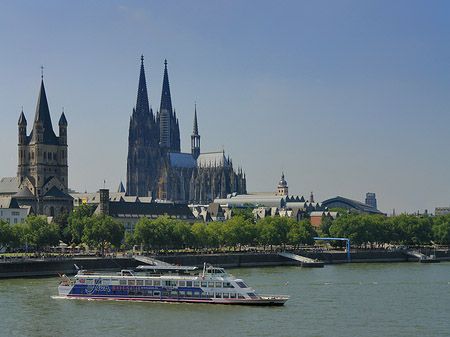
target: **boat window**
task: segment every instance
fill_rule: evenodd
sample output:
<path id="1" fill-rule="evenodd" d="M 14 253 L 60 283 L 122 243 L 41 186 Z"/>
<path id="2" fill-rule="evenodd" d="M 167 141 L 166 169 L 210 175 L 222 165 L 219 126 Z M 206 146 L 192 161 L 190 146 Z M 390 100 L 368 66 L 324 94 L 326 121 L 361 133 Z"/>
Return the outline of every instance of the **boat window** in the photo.
<path id="1" fill-rule="evenodd" d="M 125 279 L 120 279 L 119 283 L 121 284 L 119 285 L 126 285 L 127 284 L 127 280 Z"/>
<path id="2" fill-rule="evenodd" d="M 180 292 L 179 290 L 179 297 L 185 297 L 185 291 L 181 290 Z"/>
<path id="3" fill-rule="evenodd" d="M 142 291 L 139 291 L 135 294 L 138 296 L 142 296 L 143 295 Z"/>
<path id="4" fill-rule="evenodd" d="M 200 287 L 200 282 L 198 281 L 194 281 L 193 286 L 196 287 Z"/>
<path id="5" fill-rule="evenodd" d="M 210 288 L 214 288 L 214 282 L 208 282 L 208 287 Z"/>
<path id="6" fill-rule="evenodd" d="M 144 281 L 142 280 L 136 280 L 136 285 L 141 286 L 143 285 Z"/>
<path id="7" fill-rule="evenodd" d="M 89 285 L 93 285 L 94 284 L 94 280 L 92 279 L 86 279 L 86 284 Z"/>
<path id="8" fill-rule="evenodd" d="M 185 281 L 179 281 L 179 285 L 180 287 L 184 287 L 186 283 Z"/>
<path id="9" fill-rule="evenodd" d="M 135 280 L 128 280 L 128 285 L 135 285 Z"/>
<path id="10" fill-rule="evenodd" d="M 169 297 L 169 294 L 171 294 L 167 291 L 163 291 L 162 293 L 162 297 Z"/>
<path id="11" fill-rule="evenodd" d="M 239 299 L 244 299 L 244 296 L 243 295 L 239 293 L 238 296 Z"/>
<path id="12" fill-rule="evenodd" d="M 236 297 L 236 293 L 230 293 L 230 298 L 235 299 Z"/>
<path id="13" fill-rule="evenodd" d="M 214 294 L 217 295 L 214 297 L 218 298 L 222 298 L 222 293 L 218 293 Z"/>
<path id="14" fill-rule="evenodd" d="M 229 282 L 224 282 L 223 285 L 224 288 L 234 288 L 234 286 Z"/>
<path id="15" fill-rule="evenodd" d="M 160 293 L 161 295 L 160 291 L 154 291 L 153 294 L 154 297 L 160 297 Z"/>
<path id="16" fill-rule="evenodd" d="M 223 298 L 227 298 L 228 300 L 229 296 L 229 293 L 223 293 Z"/>
<path id="17" fill-rule="evenodd" d="M 202 298 L 207 298 L 208 297 L 207 292 L 202 292 L 201 295 Z"/>
<path id="18" fill-rule="evenodd" d="M 145 285 L 150 286 L 152 285 L 152 280 L 145 280 Z"/>
<path id="19" fill-rule="evenodd" d="M 119 285 L 119 280 L 117 279 L 111 279 L 111 283 L 109 284 L 114 285 Z"/>
<path id="20" fill-rule="evenodd" d="M 186 281 L 186 286 L 188 287 L 192 287 L 192 281 Z"/>
<path id="21" fill-rule="evenodd" d="M 131 290 L 128 292 L 128 295 L 135 295 L 135 292 Z"/>
<path id="22" fill-rule="evenodd" d="M 200 292 L 196 291 L 193 292 L 193 297 L 197 297 L 196 298 L 200 297 Z"/>
<path id="23" fill-rule="evenodd" d="M 192 291 L 186 291 L 186 297 L 192 297 Z"/>
<path id="24" fill-rule="evenodd" d="M 171 292 L 170 297 L 174 298 L 178 298 L 178 291 L 175 290 Z"/>
<path id="25" fill-rule="evenodd" d="M 212 292 L 208 292 L 207 295 L 208 298 L 214 298 L 214 293 Z"/>
<path id="26" fill-rule="evenodd" d="M 153 283 L 154 286 L 160 286 L 161 283 L 160 280 L 154 280 Z"/>
<path id="27" fill-rule="evenodd" d="M 255 293 L 248 293 L 247 295 L 252 299 L 257 299 L 258 298 Z"/>
<path id="28" fill-rule="evenodd" d="M 235 283 L 241 288 L 248 288 L 248 286 L 243 282 L 239 282 L 241 281 Z"/>
<path id="29" fill-rule="evenodd" d="M 202 281 L 201 283 L 201 287 L 207 287 L 207 282 Z"/>
<path id="30" fill-rule="evenodd" d="M 222 282 L 216 282 L 215 285 L 216 288 L 221 288 L 222 286 Z"/>
<path id="31" fill-rule="evenodd" d="M 177 285 L 176 282 L 177 281 L 167 280 L 165 282 L 166 287 L 167 286 L 175 286 Z"/>

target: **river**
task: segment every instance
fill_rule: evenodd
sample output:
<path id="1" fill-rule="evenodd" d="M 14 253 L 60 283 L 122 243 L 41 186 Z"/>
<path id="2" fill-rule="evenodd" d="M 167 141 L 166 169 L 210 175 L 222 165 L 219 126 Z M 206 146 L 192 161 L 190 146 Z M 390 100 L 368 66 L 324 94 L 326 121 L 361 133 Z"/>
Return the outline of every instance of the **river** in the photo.
<path id="1" fill-rule="evenodd" d="M 147 336 L 375 336 L 450 336 L 450 261 L 437 264 L 403 263 L 327 265 L 319 270 L 296 267 L 244 268 L 227 270 L 237 277 L 242 278 L 259 293 L 286 294 L 292 296 L 284 307 L 254 307 L 201 304 L 129 302 L 113 301 L 73 300 L 55 298 L 59 278 L 45 278 L 0 280 L 0 336 L 124 336 L 128 335 Z"/>

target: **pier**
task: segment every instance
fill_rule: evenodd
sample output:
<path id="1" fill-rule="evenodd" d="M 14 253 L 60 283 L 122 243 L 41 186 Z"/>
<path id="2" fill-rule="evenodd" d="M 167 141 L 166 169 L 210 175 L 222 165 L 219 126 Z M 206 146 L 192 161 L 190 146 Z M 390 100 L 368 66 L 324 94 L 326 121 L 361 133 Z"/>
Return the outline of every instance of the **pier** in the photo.
<path id="1" fill-rule="evenodd" d="M 277 254 L 283 257 L 298 261 L 300 262 L 302 267 L 320 267 L 318 268 L 324 267 L 324 262 L 319 260 L 310 258 L 295 254 L 287 252 L 281 252 Z"/>

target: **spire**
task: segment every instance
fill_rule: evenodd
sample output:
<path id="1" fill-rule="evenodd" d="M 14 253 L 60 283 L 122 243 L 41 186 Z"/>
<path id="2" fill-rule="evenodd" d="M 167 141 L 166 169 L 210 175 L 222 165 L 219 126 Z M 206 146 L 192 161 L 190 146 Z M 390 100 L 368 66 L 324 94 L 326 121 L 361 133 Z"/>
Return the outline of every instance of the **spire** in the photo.
<path id="1" fill-rule="evenodd" d="M 23 112 L 23 107 L 19 118 L 18 125 L 22 125 L 26 126 L 27 125 L 27 121 Z"/>
<path id="2" fill-rule="evenodd" d="M 198 127 L 197 118 L 196 103 L 195 104 L 194 118 L 193 129 L 193 135 L 198 135 Z"/>
<path id="3" fill-rule="evenodd" d="M 64 113 L 64 108 L 61 115 L 61 116 L 59 120 L 59 121 L 58 125 L 61 126 L 66 126 L 68 125 L 67 120 Z"/>
<path id="4" fill-rule="evenodd" d="M 150 110 L 149 109 L 149 103 L 147 90 L 145 73 L 144 66 L 144 57 L 145 56 L 141 55 L 141 59 L 140 74 L 139 79 L 138 90 L 136 106 L 136 112 L 139 114 L 148 114 Z"/>
<path id="5" fill-rule="evenodd" d="M 167 65 L 167 61 L 165 58 L 165 63 L 164 61 L 165 66 L 163 78 L 162 94 L 161 97 L 160 112 L 164 111 L 162 110 L 167 110 L 171 115 L 172 113 L 172 105 L 170 89 L 168 75 Z"/>
<path id="6" fill-rule="evenodd" d="M 41 85 L 37 104 L 34 122 L 35 124 L 41 121 L 43 128 L 43 143 L 58 143 L 57 138 L 53 130 L 50 115 L 46 94 L 43 79 L 41 79 Z"/>

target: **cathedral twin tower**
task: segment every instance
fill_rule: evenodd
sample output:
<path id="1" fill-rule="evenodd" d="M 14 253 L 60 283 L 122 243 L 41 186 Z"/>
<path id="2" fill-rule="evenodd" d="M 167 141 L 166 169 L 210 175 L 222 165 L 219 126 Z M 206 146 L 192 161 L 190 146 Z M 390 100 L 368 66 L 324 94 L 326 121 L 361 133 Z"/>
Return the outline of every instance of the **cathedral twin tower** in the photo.
<path id="1" fill-rule="evenodd" d="M 149 102 L 143 60 L 141 55 L 141 61 L 137 100 L 130 119 L 128 146 L 127 171 L 127 194 L 137 196 L 147 196 L 163 200 L 169 200 L 177 202 L 200 203 L 204 204 L 212 201 L 216 198 L 225 198 L 227 194 L 234 193 L 242 194 L 246 193 L 246 181 L 244 173 L 240 170 L 234 171 L 231 160 L 225 156 L 225 151 L 205 153 L 200 153 L 200 136 L 198 132 L 197 113 L 195 108 L 194 115 L 193 133 L 191 137 L 191 153 L 181 153 L 179 123 L 172 105 L 167 66 L 167 60 L 165 63 L 160 107 L 155 116 L 149 106 Z"/>

